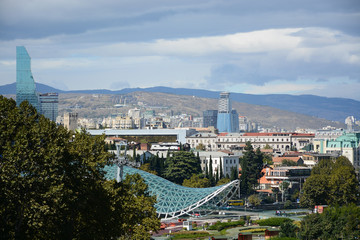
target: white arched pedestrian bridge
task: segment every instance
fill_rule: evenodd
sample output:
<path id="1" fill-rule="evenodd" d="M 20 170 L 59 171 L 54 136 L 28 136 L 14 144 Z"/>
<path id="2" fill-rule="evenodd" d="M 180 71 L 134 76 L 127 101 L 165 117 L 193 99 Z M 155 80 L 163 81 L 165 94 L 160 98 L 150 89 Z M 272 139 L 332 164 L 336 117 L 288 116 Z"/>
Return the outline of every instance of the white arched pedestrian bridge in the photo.
<path id="1" fill-rule="evenodd" d="M 148 185 L 150 194 L 157 196 L 157 202 L 155 205 L 158 214 L 161 218 L 166 219 L 176 218 L 183 215 L 190 214 L 199 211 L 207 210 L 223 206 L 225 205 L 228 199 L 232 198 L 236 192 L 238 184 L 238 180 L 233 181 L 225 185 L 208 188 L 191 188 L 178 185 L 158 176 L 152 174 L 138 169 L 127 166 L 123 166 L 124 177 L 127 174 L 132 174 L 139 173 Z M 107 179 L 118 179 L 119 171 L 119 167 L 115 165 L 105 167 L 106 175 Z"/>

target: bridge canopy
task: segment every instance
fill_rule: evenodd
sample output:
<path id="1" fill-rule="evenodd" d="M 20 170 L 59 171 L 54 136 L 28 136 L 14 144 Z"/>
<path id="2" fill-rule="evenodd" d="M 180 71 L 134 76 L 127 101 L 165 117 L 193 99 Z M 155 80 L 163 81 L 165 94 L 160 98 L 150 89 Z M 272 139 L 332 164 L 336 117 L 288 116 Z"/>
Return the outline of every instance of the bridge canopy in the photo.
<path id="1" fill-rule="evenodd" d="M 215 207 L 220 207 L 225 205 L 228 199 L 234 195 L 237 189 L 238 184 L 238 180 L 236 180 L 224 185 L 208 188 L 191 188 L 178 185 L 158 176 L 152 174 L 138 169 L 127 166 L 123 166 L 124 176 L 137 173 L 141 175 L 144 180 L 148 184 L 149 192 L 157 197 L 157 202 L 155 206 L 159 215 L 164 219 L 170 219 L 179 217 L 183 215 L 194 213 L 196 211 L 208 210 Z M 118 179 L 119 169 L 117 165 L 105 166 L 106 178 L 110 180 L 113 179 Z"/>

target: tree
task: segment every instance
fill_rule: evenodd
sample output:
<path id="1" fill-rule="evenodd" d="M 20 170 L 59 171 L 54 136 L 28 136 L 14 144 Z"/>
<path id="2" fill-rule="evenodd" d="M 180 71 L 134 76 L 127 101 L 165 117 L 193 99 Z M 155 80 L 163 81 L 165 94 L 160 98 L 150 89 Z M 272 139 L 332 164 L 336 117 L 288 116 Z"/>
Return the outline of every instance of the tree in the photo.
<path id="1" fill-rule="evenodd" d="M 279 188 L 275 187 L 276 188 L 272 188 L 273 195 L 274 193 L 275 195 L 275 201 L 278 202 L 278 198 Z"/>
<path id="2" fill-rule="evenodd" d="M 178 184 L 182 184 L 185 179 L 189 179 L 192 175 L 193 174 L 199 174 L 202 172 L 201 168 L 200 163 L 195 155 L 191 152 L 180 151 L 178 152 L 174 152 L 172 157 L 170 157 L 166 168 L 164 172 L 164 177 L 169 180 L 173 182 Z"/>
<path id="3" fill-rule="evenodd" d="M 301 221 L 301 225 L 299 233 L 302 239 L 357 239 L 360 234 L 360 207 L 353 204 L 348 205 L 331 207 L 325 210 L 325 212 L 321 214 L 317 213 L 308 215 Z"/>
<path id="4" fill-rule="evenodd" d="M 244 147 L 245 152 L 243 156 L 240 160 L 241 168 L 241 192 L 244 194 L 248 195 L 254 192 L 258 184 L 258 182 L 262 175 L 263 163 L 263 155 L 258 147 L 255 153 L 254 150 L 251 144 L 252 143 L 248 141 L 246 144 L 245 149 Z"/>
<path id="5" fill-rule="evenodd" d="M 249 203 L 253 206 L 256 206 L 260 205 L 261 201 L 260 197 L 256 194 L 252 194 L 254 195 L 250 195 L 248 198 Z"/>
<path id="6" fill-rule="evenodd" d="M 284 196 L 286 191 L 288 190 L 290 183 L 286 181 L 284 181 L 279 184 L 279 188 L 282 193 L 282 202 L 284 202 Z"/>
<path id="7" fill-rule="evenodd" d="M 284 221 L 280 226 L 280 230 L 279 237 L 286 238 L 286 237 L 291 238 L 295 238 L 297 233 L 299 229 L 296 225 L 291 222 L 293 221 Z"/>
<path id="8" fill-rule="evenodd" d="M 284 166 L 297 166 L 298 165 L 297 162 L 287 159 L 283 159 L 281 165 Z"/>
<path id="9" fill-rule="evenodd" d="M 330 205 L 337 204 L 341 205 L 358 202 L 359 188 L 357 183 L 355 171 L 352 165 L 346 157 L 338 157 L 335 161 L 323 160 L 321 161 L 312 169 L 311 176 L 306 180 L 300 200 L 301 205 L 305 207 L 313 207 L 316 205 L 321 205 L 326 204 Z"/>
<path id="10" fill-rule="evenodd" d="M 272 147 L 267 144 L 266 144 L 264 148 L 265 149 L 272 149 Z"/>
<path id="11" fill-rule="evenodd" d="M 220 171 L 219 175 L 220 173 L 219 178 L 220 179 L 224 178 L 223 169 L 222 165 L 223 165 L 222 159 L 220 157 L 220 170 L 219 173 Z"/>
<path id="12" fill-rule="evenodd" d="M 200 143 L 196 146 L 196 150 L 205 151 L 206 149 L 205 145 L 201 143 Z"/>
<path id="13" fill-rule="evenodd" d="M 104 166 L 110 163 L 112 155 L 105 150 L 104 136 L 92 137 L 85 132 L 75 133 L 71 132 L 40 115 L 36 111 L 28 102 L 23 102 L 17 109 L 15 101 L 0 96 L 0 215 L 0 237 L 7 239 L 105 239 L 118 238 L 127 233 L 138 236 L 146 234 L 151 230 L 156 231 L 160 223 L 154 208 L 155 198 L 148 195 L 145 183 L 139 179 L 133 184 L 125 182 L 108 181 L 105 177 Z M 136 204 L 130 211 L 125 205 L 140 201 L 142 205 Z M 144 189 L 144 191 L 132 192 L 138 188 Z M 131 216 L 136 209 L 139 214 Z"/>
<path id="14" fill-rule="evenodd" d="M 224 178 L 220 179 L 217 183 L 216 186 L 218 186 L 226 184 L 230 182 L 230 179 L 228 178 Z"/>
<path id="15" fill-rule="evenodd" d="M 201 177 L 201 174 L 193 174 L 190 179 L 186 179 L 184 180 L 182 185 L 187 187 L 198 188 L 206 188 L 211 186 L 210 183 L 210 181 L 206 178 Z"/>

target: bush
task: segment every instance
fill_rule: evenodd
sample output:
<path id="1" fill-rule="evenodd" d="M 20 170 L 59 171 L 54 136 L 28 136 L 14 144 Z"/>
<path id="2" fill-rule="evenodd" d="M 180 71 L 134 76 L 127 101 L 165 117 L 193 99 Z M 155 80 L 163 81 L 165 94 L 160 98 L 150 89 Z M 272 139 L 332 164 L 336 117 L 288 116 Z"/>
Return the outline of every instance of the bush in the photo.
<path id="1" fill-rule="evenodd" d="M 290 200 L 287 200 L 284 204 L 284 208 L 286 209 L 290 207 L 291 207 L 292 203 Z"/>
<path id="2" fill-rule="evenodd" d="M 231 228 L 239 226 L 243 226 L 245 223 L 245 221 L 243 220 L 237 220 L 239 221 L 228 222 L 224 223 L 218 222 L 217 223 L 213 225 L 208 228 L 210 230 L 216 230 L 220 231 L 224 229 Z"/>
<path id="3" fill-rule="evenodd" d="M 171 233 L 172 238 L 170 239 L 177 239 L 192 238 L 190 239 L 197 238 L 207 237 L 211 235 L 206 231 L 181 231 L 179 232 Z"/>
<path id="4" fill-rule="evenodd" d="M 294 221 L 288 218 L 278 218 L 274 217 L 272 218 L 265 219 L 259 220 L 258 220 L 255 222 L 261 226 L 279 226 L 283 223 L 288 221 L 290 222 Z"/>

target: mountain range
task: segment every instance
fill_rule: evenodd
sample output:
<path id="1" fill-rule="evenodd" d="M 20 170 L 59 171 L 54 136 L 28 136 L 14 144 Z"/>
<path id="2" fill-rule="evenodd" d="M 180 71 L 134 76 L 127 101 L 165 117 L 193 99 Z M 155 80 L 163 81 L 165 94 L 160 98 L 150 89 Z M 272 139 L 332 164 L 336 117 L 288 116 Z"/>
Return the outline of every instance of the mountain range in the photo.
<path id="1" fill-rule="evenodd" d="M 345 118 L 349 116 L 353 116 L 358 119 L 360 119 L 360 101 L 344 98 L 331 98 L 312 95 L 301 95 L 275 94 L 261 95 L 237 93 L 231 93 L 231 97 L 232 101 L 243 103 L 266 106 L 288 111 L 326 119 L 328 120 L 344 122 Z M 210 98 L 215 99 L 219 98 L 220 91 L 212 91 L 196 89 L 161 87 L 139 88 L 125 88 L 121 90 L 113 91 L 104 89 L 88 90 L 77 90 L 65 91 L 53 88 L 47 85 L 36 83 L 38 92 L 44 93 L 47 92 L 70 93 L 87 94 L 126 94 L 136 92 L 154 92 L 181 95 L 193 96 L 203 98 Z M 16 83 L 0 86 L 0 94 L 16 94 Z"/>

